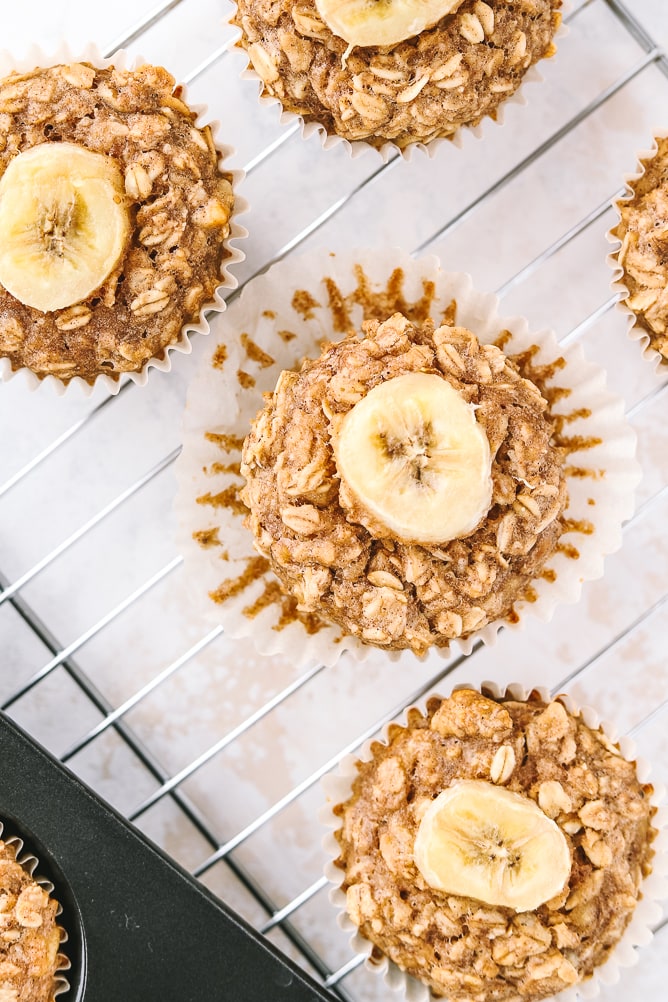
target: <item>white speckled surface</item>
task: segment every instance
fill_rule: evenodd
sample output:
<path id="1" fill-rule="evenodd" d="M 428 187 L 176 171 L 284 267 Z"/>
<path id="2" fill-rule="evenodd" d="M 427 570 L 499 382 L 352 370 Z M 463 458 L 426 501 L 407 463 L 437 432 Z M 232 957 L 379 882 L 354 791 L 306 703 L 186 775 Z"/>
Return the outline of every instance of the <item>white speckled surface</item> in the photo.
<path id="1" fill-rule="evenodd" d="M 19 596 L 46 624 L 61 648 L 74 644 L 76 663 L 114 709 L 173 665 L 174 671 L 127 712 L 124 719 L 170 777 L 221 740 L 299 676 L 288 658 L 262 659 L 247 643 L 218 636 L 188 657 L 210 628 L 192 613 L 173 541 L 171 508 L 175 484 L 170 464 L 26 584 Z M 239 278 L 248 278 L 339 199 L 348 199 L 298 248 L 398 244 L 411 251 L 425 242 L 645 57 L 605 0 L 579 1 L 556 58 L 541 68 L 545 82 L 527 90 L 528 107 L 510 109 L 503 128 L 487 128 L 482 142 L 467 134 L 461 150 L 451 147 L 389 167 L 365 185 L 380 165 L 372 155 L 355 159 L 294 135 L 252 171 L 241 190 L 253 207 L 243 221 L 251 232 Z M 610 308 L 579 334 L 588 356 L 607 368 L 609 385 L 627 399 L 644 475 L 638 494 L 639 513 L 625 528 L 623 549 L 607 559 L 604 578 L 586 585 L 578 605 L 560 607 L 549 625 L 535 622 L 466 660 L 437 690 L 455 681 L 491 679 L 557 687 L 576 671 L 570 688 L 578 702 L 591 704 L 623 730 L 634 729 L 640 753 L 654 762 L 657 781 L 668 778 L 668 707 L 646 718 L 668 698 L 668 604 L 656 606 L 668 592 L 668 395 L 666 373 L 658 374 L 625 335 L 624 317 Z M 668 79 L 651 63 L 563 138 L 426 248 L 451 269 L 471 271 L 478 289 L 499 289 L 587 215 L 602 207 L 590 225 L 503 291 L 501 312 L 524 314 L 535 327 L 550 326 L 563 338 L 610 299 L 605 232 L 615 216 L 604 208 L 655 128 L 668 127 Z M 274 710 L 217 753 L 180 786 L 223 844 L 303 783 L 304 793 L 234 849 L 234 859 L 245 866 L 280 908 L 320 877 L 324 860 L 316 814 L 322 793 L 309 779 L 377 722 L 412 699 L 443 667 L 439 660 L 387 662 L 381 651 L 362 667 L 347 658 L 318 673 Z M 171 373 L 153 373 L 146 388 L 131 387 L 97 413 L 61 447 L 0 495 L 0 572 L 8 583 L 18 579 L 178 448 L 185 388 L 204 344 L 200 339 L 191 357 L 177 356 Z M 155 0 L 117 0 L 111 5 L 34 0 L 4 12 L 1 46 L 21 54 L 32 41 L 48 47 L 63 38 L 76 47 L 93 38 L 108 50 L 158 7 Z M 0 489 L 104 399 L 28 392 L 18 379 L 0 387 Z M 276 113 L 258 107 L 253 85 L 237 78 L 242 59 L 227 54 L 213 61 L 189 86 L 189 96 L 222 121 L 221 139 L 239 151 L 231 166 L 243 167 L 283 133 Z M 221 21 L 230 6 L 221 0 L 179 0 L 129 47 L 185 78 L 220 49 L 230 34 Z M 59 755 L 103 718 L 63 667 L 57 667 L 9 709 L 12 715 Z M 158 787 L 156 781 L 111 727 L 71 759 L 70 766 L 120 809 L 130 814 Z M 0 703 L 51 661 L 52 654 L 8 601 L 0 607 Z M 165 797 L 138 817 L 137 823 L 181 862 L 194 870 L 212 849 L 171 798 Z M 293 915 L 293 926 L 312 943 L 331 972 L 351 959 L 346 935 L 339 930 L 325 892 L 320 891 Z M 668 976 L 668 925 L 617 985 L 603 988 L 603 1002 L 621 1002 L 629 996 L 660 1002 Z M 259 927 L 268 914 L 221 861 L 206 872 L 203 880 Z M 627 4 L 660 44 L 668 44 L 667 0 L 628 0 Z M 385 997 L 378 980 L 359 968 L 344 978 L 345 997 L 356 1002 L 378 1002 Z M 161 580 L 126 607 L 128 597 L 163 570 Z M 282 930 L 271 938 L 295 953 Z"/>

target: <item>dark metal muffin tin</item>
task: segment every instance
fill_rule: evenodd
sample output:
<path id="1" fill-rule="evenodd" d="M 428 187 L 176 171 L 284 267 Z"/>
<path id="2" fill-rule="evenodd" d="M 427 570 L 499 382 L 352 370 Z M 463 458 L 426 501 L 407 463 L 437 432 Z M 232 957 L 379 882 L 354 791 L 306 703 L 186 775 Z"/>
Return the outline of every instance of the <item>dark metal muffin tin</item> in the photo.
<path id="1" fill-rule="evenodd" d="M 70 938 L 64 949 L 73 965 L 67 976 L 72 988 L 58 1002 L 251 1002 L 332 1002 L 330 995 L 128 823 L 4 715 L 0 713 L 0 817 L 5 825 L 4 837 L 18 834 L 39 858 L 39 873 L 53 881 L 54 895 L 64 907 L 59 920 Z"/>

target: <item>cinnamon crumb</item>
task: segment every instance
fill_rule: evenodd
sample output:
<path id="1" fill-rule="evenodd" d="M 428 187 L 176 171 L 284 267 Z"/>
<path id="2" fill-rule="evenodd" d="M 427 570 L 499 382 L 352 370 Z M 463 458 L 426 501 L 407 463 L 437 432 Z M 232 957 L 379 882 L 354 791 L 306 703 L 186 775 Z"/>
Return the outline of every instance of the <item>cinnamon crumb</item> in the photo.
<path id="1" fill-rule="evenodd" d="M 219 527 L 215 527 L 210 529 L 195 531 L 192 535 L 195 540 L 202 548 L 207 549 L 222 545 L 218 537 Z"/>
<path id="2" fill-rule="evenodd" d="M 244 515 L 248 513 L 248 509 L 239 498 L 239 492 L 241 489 L 241 485 L 233 484 L 217 494 L 213 494 L 209 492 L 196 498 L 197 503 L 203 505 L 209 505 L 215 508 L 223 507 L 232 511 L 236 514 Z"/>
<path id="3" fill-rule="evenodd" d="M 210 467 L 208 472 L 212 474 L 229 474 L 240 475 L 240 462 L 225 464 L 218 462 L 214 462 Z"/>
<path id="4" fill-rule="evenodd" d="M 242 448 L 244 440 L 244 436 L 238 436 L 230 434 L 210 432 L 205 432 L 205 438 L 220 447 L 222 451 L 231 452 Z"/>
<path id="5" fill-rule="evenodd" d="M 253 361 L 257 362 L 262 368 L 266 368 L 274 364 L 275 360 L 272 356 L 267 353 L 254 342 L 247 333 L 241 333 L 241 342 L 248 358 Z"/>
<path id="6" fill-rule="evenodd" d="M 212 357 L 212 367 L 221 370 L 224 368 L 224 364 L 228 356 L 227 346 L 221 343 L 216 349 Z"/>
<path id="7" fill-rule="evenodd" d="M 306 290 L 296 290 L 293 296 L 291 303 L 293 309 L 302 316 L 303 320 L 311 320 L 314 316 L 314 309 L 318 308 L 322 305 Z"/>
<path id="8" fill-rule="evenodd" d="M 442 313 L 442 323 L 448 326 L 455 326 L 457 310 L 457 301 L 453 298 L 445 308 Z"/>
<path id="9" fill-rule="evenodd" d="M 244 571 L 236 578 L 224 580 L 216 590 L 209 593 L 211 599 L 217 603 L 221 603 L 245 590 L 256 580 L 269 570 L 269 562 L 263 557 L 257 555 L 247 559 Z"/>

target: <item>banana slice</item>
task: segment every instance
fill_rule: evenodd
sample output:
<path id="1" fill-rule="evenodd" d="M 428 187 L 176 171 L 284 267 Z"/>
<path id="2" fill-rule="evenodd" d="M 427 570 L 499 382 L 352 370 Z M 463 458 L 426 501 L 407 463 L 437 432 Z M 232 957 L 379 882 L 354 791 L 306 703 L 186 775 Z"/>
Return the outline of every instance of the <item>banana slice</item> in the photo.
<path id="1" fill-rule="evenodd" d="M 529 798 L 481 780 L 463 780 L 454 784 L 431 802 L 421 821 L 414 847 L 414 860 L 423 877 L 431 887 L 453 894 L 474 898 L 490 905 L 510 907 L 519 912 L 533 910 L 562 891 L 571 872 L 571 859 L 567 840 L 557 825 Z"/>
<path id="2" fill-rule="evenodd" d="M 389 46 L 416 35 L 435 24 L 444 17 L 459 8 L 464 0 L 315 0 L 319 15 L 332 32 L 354 46 Z"/>
<path id="3" fill-rule="evenodd" d="M 89 151 L 75 144 L 50 142 L 31 148 L 11 161 L 0 181 L 0 284 L 24 304 L 46 313 L 79 303 L 101 286 L 121 258 L 127 243 L 130 225 L 122 175 L 116 163 L 109 157 Z"/>
<path id="4" fill-rule="evenodd" d="M 333 434 L 334 455 L 340 477 L 369 521 L 376 520 L 400 541 L 420 543 L 442 543 L 472 532 L 490 508 L 492 493 L 490 448 L 486 434 L 476 420 L 474 410 L 448 382 L 437 374 L 412 373 L 393 378 L 376 386 L 349 411 Z"/>

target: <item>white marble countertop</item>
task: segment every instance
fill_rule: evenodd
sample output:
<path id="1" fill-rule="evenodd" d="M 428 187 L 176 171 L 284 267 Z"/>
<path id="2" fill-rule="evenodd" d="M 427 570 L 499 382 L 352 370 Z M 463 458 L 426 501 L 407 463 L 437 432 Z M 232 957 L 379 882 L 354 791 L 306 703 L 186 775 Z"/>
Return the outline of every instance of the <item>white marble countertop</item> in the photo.
<path id="1" fill-rule="evenodd" d="M 606 206 L 655 129 L 668 128 L 668 80 L 604 0 L 576 0 L 557 57 L 540 69 L 545 81 L 527 88 L 528 106 L 511 108 L 501 129 L 488 122 L 483 141 L 466 134 L 462 148 L 442 146 L 432 160 L 423 155 L 384 168 L 373 154 L 352 160 L 341 147 L 328 152 L 280 126 L 276 110 L 258 107 L 254 84 L 239 79 L 240 61 L 225 50 L 229 4 L 215 0 L 117 0 L 111 5 L 35 0 L 4 11 L 2 47 L 21 55 L 33 42 L 52 50 L 64 38 L 75 51 L 94 39 L 106 53 L 131 36 L 130 48 L 190 83 L 188 96 L 222 122 L 220 138 L 238 150 L 230 166 L 251 168 L 241 191 L 251 204 L 241 282 L 293 246 L 397 245 L 438 254 L 447 268 L 470 271 L 479 289 L 502 290 L 502 312 L 525 314 L 535 327 L 553 327 L 561 338 L 576 329 L 588 356 L 608 368 L 609 385 L 626 399 L 644 474 L 622 549 L 607 559 L 604 578 L 586 585 L 578 605 L 560 607 L 549 624 L 534 622 L 465 661 L 440 685 L 485 679 L 557 687 L 577 671 L 568 689 L 634 736 L 658 783 L 668 778 L 668 604 L 661 604 L 668 590 L 668 394 L 666 374 L 659 375 L 626 337 L 624 317 L 611 308 L 605 233 L 615 217 Z M 41 671 L 44 675 L 8 711 L 59 756 L 99 725 L 100 733 L 69 759 L 69 766 L 130 817 L 161 787 L 155 776 L 182 778 L 177 789 L 193 810 L 190 819 L 172 796 L 161 796 L 135 818 L 141 828 L 191 871 L 213 852 L 192 818 L 196 815 L 221 846 L 234 839 L 233 857 L 280 910 L 320 880 L 324 860 L 315 812 L 323 796 L 314 777 L 361 735 L 411 699 L 443 669 L 437 658 L 388 663 L 381 652 L 362 668 L 347 658 L 303 682 L 287 658 L 258 658 L 247 643 L 228 641 L 191 615 L 172 529 L 173 471 L 186 388 L 204 345 L 201 338 L 190 356 L 176 355 L 170 373 L 153 372 L 145 388 L 131 387 L 114 399 L 28 390 L 20 378 L 0 386 L 0 583 L 25 582 L 0 609 L 0 704 Z M 352 956 L 320 885 L 292 915 L 291 938 L 278 923 L 268 935 L 298 959 L 295 934 L 308 941 L 328 972 L 337 972 Z M 603 988 L 603 1002 L 621 1002 L 629 996 L 660 1002 L 668 979 L 668 928 L 665 924 L 618 985 Z M 260 928 L 269 913 L 223 860 L 207 868 L 202 880 Z M 668 45 L 667 0 L 626 0 L 658 45 Z M 357 966 L 339 982 L 343 999 L 378 1002 L 387 995 L 374 975 Z M 123 711 L 118 716 L 157 764 L 152 775 L 99 709 Z M 597 105 L 573 128 L 565 127 L 593 102 Z M 502 185 L 496 183 L 526 160 L 524 168 Z M 263 706 L 275 697 L 279 706 L 263 716 Z M 98 709 L 83 689 L 99 693 Z M 260 154 L 283 138 L 272 156 Z M 471 206 L 455 227 L 446 224 Z"/>

